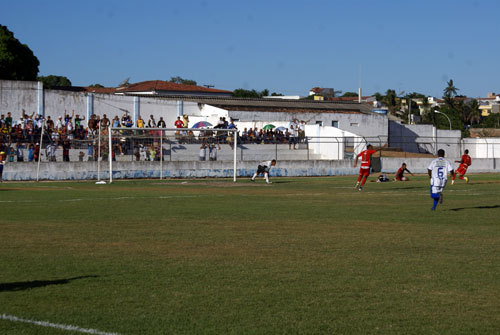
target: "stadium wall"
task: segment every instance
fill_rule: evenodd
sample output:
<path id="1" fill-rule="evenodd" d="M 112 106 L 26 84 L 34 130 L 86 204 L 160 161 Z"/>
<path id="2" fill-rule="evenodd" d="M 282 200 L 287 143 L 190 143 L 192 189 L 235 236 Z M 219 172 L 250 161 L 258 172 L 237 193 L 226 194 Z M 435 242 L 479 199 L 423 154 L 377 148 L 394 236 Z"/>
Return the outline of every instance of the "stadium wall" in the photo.
<path id="1" fill-rule="evenodd" d="M 276 167 L 271 170 L 271 176 L 282 177 L 329 176 L 340 175 L 356 175 L 360 168 L 353 168 L 353 160 L 310 160 L 308 161 L 279 161 Z M 206 177 L 221 178 L 231 178 L 233 174 L 233 163 L 229 161 L 210 161 L 200 162 L 195 161 L 183 162 L 163 162 L 163 178 L 202 178 Z M 45 162 L 40 165 L 39 180 L 98 180 L 98 169 L 97 162 L 61 162 L 51 163 Z M 159 162 L 135 161 L 133 162 L 113 162 L 113 179 L 127 179 L 160 178 Z M 7 181 L 31 181 L 36 180 L 37 164 L 26 162 L 6 163 L 4 167 L 3 179 Z M 500 172 L 500 159 L 474 159 L 468 173 Z M 408 164 L 408 169 L 414 173 L 426 173 L 428 165 L 432 159 L 428 158 L 408 158 L 403 160 Z M 259 162 L 255 161 L 238 162 L 237 173 L 239 177 L 249 177 L 254 173 Z M 402 158 L 382 158 L 382 172 L 394 174 L 403 162 Z M 101 162 L 100 171 L 100 179 L 109 179 L 109 167 L 108 162 Z M 447 158 L 450 162 L 459 158 Z"/>
<path id="2" fill-rule="evenodd" d="M 381 160 L 383 173 L 395 173 L 401 166 L 403 162 L 407 164 L 407 168 L 413 173 L 427 173 L 427 167 L 434 158 L 383 158 Z M 480 158 L 478 159 L 473 159 L 472 164 L 468 169 L 467 173 L 487 173 L 500 172 L 500 159 L 492 159 Z M 458 163 L 452 163 L 456 160 L 460 160 L 460 157 L 451 158 L 447 157 L 445 158 L 456 168 L 458 167 Z"/>

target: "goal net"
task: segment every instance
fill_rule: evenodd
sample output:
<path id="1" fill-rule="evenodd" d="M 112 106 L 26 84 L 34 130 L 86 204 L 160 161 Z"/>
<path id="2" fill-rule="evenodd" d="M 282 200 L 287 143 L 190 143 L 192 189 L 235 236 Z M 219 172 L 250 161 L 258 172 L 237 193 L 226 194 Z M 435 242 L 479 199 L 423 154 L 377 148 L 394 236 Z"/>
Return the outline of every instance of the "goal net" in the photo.
<path id="1" fill-rule="evenodd" d="M 208 171 L 212 168 L 220 168 L 219 166 L 213 167 L 210 162 L 222 161 L 225 168 L 232 168 L 232 177 L 236 182 L 236 164 L 237 132 L 233 129 L 163 128 L 134 128 L 123 127 L 119 128 L 109 128 L 106 141 L 103 141 L 101 150 L 112 159 L 105 158 L 109 163 L 109 181 L 113 182 L 113 178 L 156 178 L 160 179 L 174 177 L 205 177 L 202 171 Z M 190 174 L 184 171 L 193 171 Z"/>

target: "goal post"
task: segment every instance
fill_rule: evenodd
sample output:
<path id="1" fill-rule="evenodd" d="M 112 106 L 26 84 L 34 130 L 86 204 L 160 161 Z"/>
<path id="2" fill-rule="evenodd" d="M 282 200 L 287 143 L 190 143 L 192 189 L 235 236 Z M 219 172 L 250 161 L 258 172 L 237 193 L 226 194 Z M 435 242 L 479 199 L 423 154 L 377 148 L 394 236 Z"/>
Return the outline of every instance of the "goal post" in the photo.
<path id="1" fill-rule="evenodd" d="M 229 167 L 232 160 L 233 179 L 236 183 L 237 175 L 237 157 L 238 135 L 237 129 L 195 128 L 155 128 L 109 127 L 107 142 L 105 139 L 109 160 L 109 182 L 113 182 L 113 172 L 118 173 L 117 162 L 141 162 L 136 164 L 128 164 L 134 169 L 132 178 L 156 178 L 163 179 L 166 171 L 169 177 L 174 165 L 169 162 L 193 162 L 193 167 L 198 165 L 203 161 L 222 161 L 227 162 Z M 207 170 L 211 169 L 208 165 Z M 205 177 L 194 173 L 198 176 Z"/>

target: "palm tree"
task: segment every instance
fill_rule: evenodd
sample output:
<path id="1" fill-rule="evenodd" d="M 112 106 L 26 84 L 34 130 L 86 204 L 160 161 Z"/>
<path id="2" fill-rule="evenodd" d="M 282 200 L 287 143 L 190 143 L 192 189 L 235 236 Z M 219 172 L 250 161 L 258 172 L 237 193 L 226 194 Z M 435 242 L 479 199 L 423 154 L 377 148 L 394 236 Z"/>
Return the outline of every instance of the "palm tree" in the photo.
<path id="1" fill-rule="evenodd" d="M 469 112 L 468 115 L 468 119 L 467 121 L 471 124 L 475 123 L 478 124 L 481 120 L 481 112 L 479 108 L 479 104 L 477 100 L 475 99 L 474 99 L 468 103 Z"/>
<path id="2" fill-rule="evenodd" d="M 391 89 L 386 90 L 386 94 L 384 98 L 383 96 L 383 102 L 388 108 L 390 112 L 394 113 L 394 112 L 396 108 L 396 94 L 395 90 Z"/>
<path id="3" fill-rule="evenodd" d="M 444 90 L 444 93 L 443 98 L 448 106 L 451 107 L 453 107 L 453 102 L 454 104 L 453 98 L 457 95 L 457 91 L 459 91 L 459 89 L 454 86 L 454 83 L 452 79 L 451 79 L 447 82 L 447 86 Z"/>

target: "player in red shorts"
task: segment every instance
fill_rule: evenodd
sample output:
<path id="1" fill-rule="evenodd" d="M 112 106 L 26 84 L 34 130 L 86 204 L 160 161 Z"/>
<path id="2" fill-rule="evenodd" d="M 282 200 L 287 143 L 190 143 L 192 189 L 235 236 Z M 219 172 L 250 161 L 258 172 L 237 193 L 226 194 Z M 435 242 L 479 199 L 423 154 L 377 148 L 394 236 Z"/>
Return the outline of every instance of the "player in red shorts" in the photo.
<path id="1" fill-rule="evenodd" d="M 383 148 L 374 149 L 372 145 L 368 143 L 367 149 L 359 153 L 356 157 L 354 165 L 354 169 L 357 165 L 358 160 L 361 156 L 361 164 L 358 179 L 355 188 L 361 191 L 370 173 L 371 165 L 371 155 L 382 149 Z"/>
<path id="2" fill-rule="evenodd" d="M 405 171 L 414 176 L 407 168 L 406 163 L 403 163 L 401 167 L 398 170 L 394 179 L 394 181 L 406 181 L 410 180 L 408 178 L 404 176 L 404 173 Z"/>
<path id="3" fill-rule="evenodd" d="M 466 173 L 468 168 L 471 164 L 471 157 L 467 154 L 469 153 L 468 149 L 466 149 L 463 154 L 460 161 L 455 161 L 455 162 L 460 164 L 458 168 L 456 169 L 454 174 L 452 176 L 452 185 L 454 184 L 455 178 L 457 174 L 459 175 L 459 179 L 465 180 L 466 184 L 467 182 L 468 184 L 469 178 L 464 176 Z"/>

